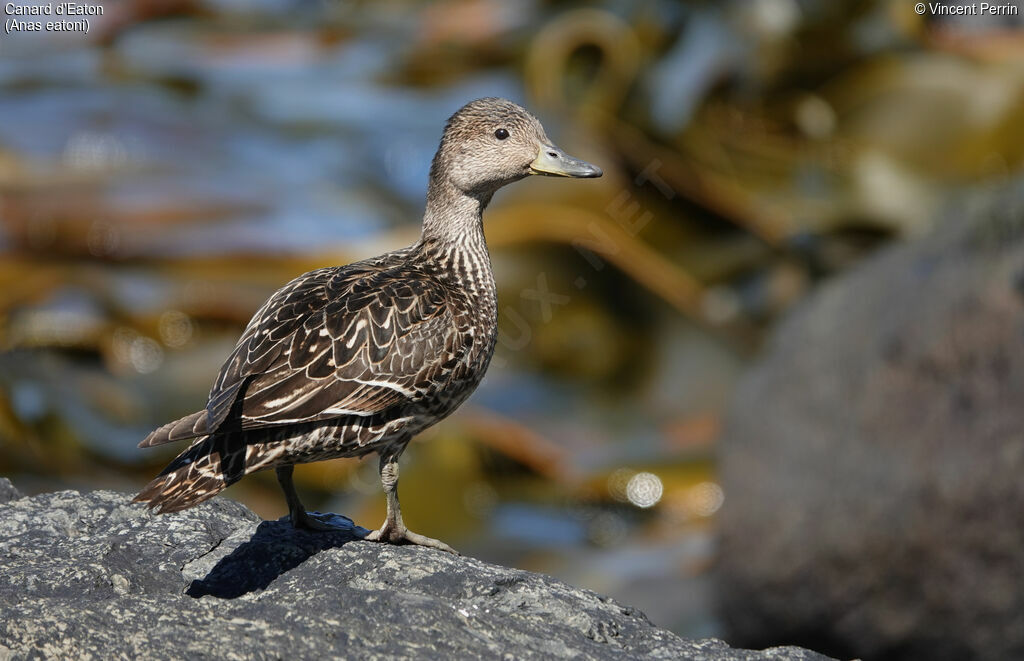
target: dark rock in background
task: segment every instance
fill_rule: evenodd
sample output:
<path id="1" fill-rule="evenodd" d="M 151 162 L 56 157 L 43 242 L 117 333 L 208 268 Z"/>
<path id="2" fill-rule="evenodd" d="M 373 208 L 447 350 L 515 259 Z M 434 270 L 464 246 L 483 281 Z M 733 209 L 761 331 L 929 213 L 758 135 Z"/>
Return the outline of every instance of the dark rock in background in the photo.
<path id="1" fill-rule="evenodd" d="M 743 378 L 731 409 L 719 460 L 727 500 L 722 511 L 718 581 L 722 612 L 733 643 L 753 646 L 781 641 L 872 659 L 1024 659 L 1024 202 L 1023 193 L 963 215 L 923 240 L 890 248 L 824 288 L 780 326 L 762 361 Z"/>
<path id="2" fill-rule="evenodd" d="M 0 507 L 0 659 L 44 658 L 401 658 L 434 659 L 491 658 L 525 659 L 580 658 L 595 659 L 628 658 L 724 660 L 822 660 L 821 655 L 794 647 L 759 651 L 735 650 L 718 640 L 687 641 L 652 625 L 640 611 L 547 577 L 418 547 L 394 547 L 356 540 L 365 530 L 325 534 L 293 531 L 287 521 L 264 522 L 240 504 L 220 498 L 179 514 L 154 516 L 122 494 L 106 491 L 83 494 L 67 491 L 14 500 Z"/>
<path id="3" fill-rule="evenodd" d="M 21 498 L 22 495 L 13 485 L 8 478 L 0 478 L 0 503 L 4 503 Z"/>

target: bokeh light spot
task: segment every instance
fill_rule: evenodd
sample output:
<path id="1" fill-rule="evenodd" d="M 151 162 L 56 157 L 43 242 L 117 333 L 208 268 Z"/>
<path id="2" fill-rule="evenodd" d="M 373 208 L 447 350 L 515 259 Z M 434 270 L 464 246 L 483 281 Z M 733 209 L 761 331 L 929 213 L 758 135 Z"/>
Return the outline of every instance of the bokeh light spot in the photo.
<path id="1" fill-rule="evenodd" d="M 177 310 L 168 310 L 161 315 L 159 322 L 159 332 L 161 340 L 166 346 L 175 348 L 183 346 L 190 340 L 193 334 L 193 325 L 189 316 L 184 313 Z"/>
<path id="2" fill-rule="evenodd" d="M 724 493 L 721 487 L 716 483 L 708 481 L 697 484 L 687 491 L 686 502 L 687 509 L 696 516 L 707 517 L 712 515 L 719 510 L 724 501 Z"/>
<path id="3" fill-rule="evenodd" d="M 634 505 L 641 508 L 650 508 L 659 502 L 663 494 L 663 485 L 659 477 L 652 473 L 646 472 L 641 472 L 635 474 L 628 482 L 626 488 L 626 494 L 629 501 Z"/>
<path id="4" fill-rule="evenodd" d="M 133 367 L 140 373 L 145 374 L 150 373 L 159 368 L 163 361 L 164 356 L 163 351 L 159 344 L 153 339 L 139 335 L 132 343 L 130 350 L 130 361 Z"/>
<path id="5" fill-rule="evenodd" d="M 627 486 L 631 478 L 636 474 L 634 470 L 627 468 L 619 468 L 610 474 L 607 481 L 607 486 L 609 494 L 613 499 L 619 502 L 629 502 L 627 491 Z"/>
<path id="6" fill-rule="evenodd" d="M 112 347 L 115 358 L 120 362 L 130 366 L 136 371 L 142 374 L 151 373 L 160 367 L 164 359 L 164 353 L 159 343 L 153 339 L 142 335 L 130 328 L 120 327 L 114 333 Z"/>

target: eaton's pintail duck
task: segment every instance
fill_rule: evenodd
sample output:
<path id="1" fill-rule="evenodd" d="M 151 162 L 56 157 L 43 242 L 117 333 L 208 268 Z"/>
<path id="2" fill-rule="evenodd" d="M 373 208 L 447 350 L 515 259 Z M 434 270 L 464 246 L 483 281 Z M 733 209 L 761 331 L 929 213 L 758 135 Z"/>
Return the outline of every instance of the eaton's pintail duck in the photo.
<path id="1" fill-rule="evenodd" d="M 406 542 L 453 551 L 440 541 L 411 532 L 403 522 L 398 498 L 399 458 L 413 436 L 454 412 L 478 386 L 492 357 L 497 336 L 496 288 L 483 229 L 482 214 L 497 189 L 531 175 L 591 178 L 602 176 L 600 168 L 569 156 L 551 143 L 539 121 L 522 107 L 505 99 L 485 98 L 468 103 L 449 118 L 431 167 L 421 236 L 413 245 L 353 264 L 323 268 L 301 275 L 273 294 L 254 315 L 212 386 L 206 408 L 155 430 L 139 445 L 144 448 L 187 439 L 192 443 L 134 498 L 161 512 L 175 512 L 205 501 L 247 474 L 273 467 L 286 497 L 292 525 L 305 529 L 334 529 L 327 516 L 305 511 L 291 479 L 294 464 L 378 453 L 380 474 L 388 508 L 384 524 L 365 538 L 395 543 Z"/>

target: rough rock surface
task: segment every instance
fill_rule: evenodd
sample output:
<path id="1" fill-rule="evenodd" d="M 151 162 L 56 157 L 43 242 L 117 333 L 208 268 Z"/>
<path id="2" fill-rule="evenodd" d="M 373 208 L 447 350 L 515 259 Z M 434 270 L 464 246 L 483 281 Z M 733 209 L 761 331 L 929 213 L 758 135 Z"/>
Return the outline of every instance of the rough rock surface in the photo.
<path id="1" fill-rule="evenodd" d="M 1024 282 L 1024 190 L 945 226 L 930 237 L 888 249 L 823 289 L 779 327 L 761 362 L 743 377 L 729 415 L 719 458 L 726 498 L 721 514 L 718 590 L 730 642 L 743 645 L 763 645 L 782 640 L 835 654 L 877 659 L 1024 659 Z"/>
<path id="2" fill-rule="evenodd" d="M 496 566 L 419 547 L 394 547 L 356 540 L 364 528 L 345 533 L 294 532 L 286 521 L 263 522 L 242 505 L 220 498 L 180 514 L 154 516 L 122 494 L 104 491 L 83 494 L 67 491 L 14 500 L 0 506 L 0 659 L 45 658 L 247 659 L 256 658 L 401 658 L 432 659 L 491 658 L 625 658 L 735 660 L 789 659 L 818 660 L 826 658 L 794 647 L 760 651 L 735 650 L 718 640 L 687 641 L 654 626 L 637 610 L 537 574 Z"/>

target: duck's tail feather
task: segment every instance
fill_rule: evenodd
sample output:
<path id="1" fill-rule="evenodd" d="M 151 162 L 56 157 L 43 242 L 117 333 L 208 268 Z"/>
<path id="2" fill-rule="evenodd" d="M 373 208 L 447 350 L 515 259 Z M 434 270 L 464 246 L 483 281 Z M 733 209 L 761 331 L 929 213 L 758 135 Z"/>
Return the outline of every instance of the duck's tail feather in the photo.
<path id="1" fill-rule="evenodd" d="M 244 431 L 206 436 L 198 439 L 186 450 L 175 459 L 132 500 L 144 503 L 159 513 L 174 512 L 194 506 L 212 497 L 247 474 L 276 465 L 285 452 L 281 444 L 267 443 L 246 444 Z"/>
<path id="2" fill-rule="evenodd" d="M 151 447 L 177 441 L 196 438 L 207 434 L 206 423 L 207 411 L 204 409 L 167 424 L 153 431 L 137 446 L 141 448 Z"/>
<path id="3" fill-rule="evenodd" d="M 175 459 L 132 500 L 136 502 L 143 502 L 158 513 L 175 512 L 195 505 L 214 496 L 231 483 L 222 466 L 221 453 L 214 451 L 215 437 L 208 436 L 199 439 L 184 452 Z"/>

